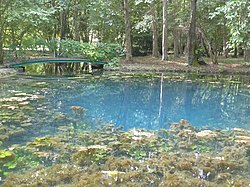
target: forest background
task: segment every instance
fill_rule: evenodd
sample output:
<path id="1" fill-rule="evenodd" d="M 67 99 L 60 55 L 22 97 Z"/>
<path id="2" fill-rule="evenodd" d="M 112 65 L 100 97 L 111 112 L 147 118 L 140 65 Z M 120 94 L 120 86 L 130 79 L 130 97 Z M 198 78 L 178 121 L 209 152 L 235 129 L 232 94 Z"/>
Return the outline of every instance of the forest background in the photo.
<path id="1" fill-rule="evenodd" d="M 81 53 L 84 48 L 85 53 L 94 59 L 103 59 L 107 58 L 105 50 L 109 49 L 108 51 L 124 49 L 124 53 L 126 57 L 126 61 L 131 61 L 133 56 L 151 55 L 154 57 L 161 57 L 162 61 L 167 61 L 170 54 L 177 58 L 186 55 L 186 62 L 190 65 L 196 64 L 202 62 L 203 57 L 210 57 L 212 64 L 217 64 L 219 55 L 225 58 L 243 56 L 246 62 L 250 62 L 250 2 L 246 0 L 136 0 L 42 0 L 0 0 L 0 64 L 3 64 L 6 60 L 19 58 L 24 55 L 33 55 L 26 51 L 50 51 L 55 56 L 60 56 L 62 52 L 62 46 L 67 46 L 64 52 L 69 50 L 71 55 L 75 55 Z"/>

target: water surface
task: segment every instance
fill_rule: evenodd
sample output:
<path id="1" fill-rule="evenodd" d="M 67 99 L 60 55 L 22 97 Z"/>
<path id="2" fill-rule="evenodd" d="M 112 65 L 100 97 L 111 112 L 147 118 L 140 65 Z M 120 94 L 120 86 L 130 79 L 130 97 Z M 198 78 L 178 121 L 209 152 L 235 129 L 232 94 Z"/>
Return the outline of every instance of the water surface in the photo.
<path id="1" fill-rule="evenodd" d="M 235 185 L 240 184 L 250 184 L 249 173 L 249 144 L 250 96 L 250 87 L 249 81 L 241 81 L 235 77 L 200 77 L 201 79 L 173 75 L 151 75 L 147 74 L 133 75 L 122 75 L 111 74 L 103 76 L 71 77 L 40 77 L 23 75 L 0 80 L 0 185 L 5 181 L 13 186 L 43 184 L 47 186 L 66 184 L 71 187 L 73 182 L 84 176 L 90 185 L 94 179 L 101 181 L 97 184 L 103 184 L 103 181 L 110 180 L 119 185 L 116 178 L 111 175 L 107 177 L 107 173 L 119 172 L 124 179 L 120 180 L 120 184 L 133 181 L 139 184 L 145 178 L 146 184 L 158 186 L 165 180 L 165 184 L 169 184 L 169 180 L 173 178 L 173 184 L 178 185 L 181 179 L 192 186 L 197 186 L 197 181 L 204 186 L 225 186 L 228 182 L 228 178 L 220 178 L 220 176 L 229 176 Z M 139 174 L 131 176 L 130 172 Z M 17 175 L 9 175 L 10 171 Z M 71 182 L 68 178 L 75 178 Z M 84 183 L 79 185 L 85 187 Z"/>
<path id="2" fill-rule="evenodd" d="M 207 82 L 186 80 L 172 79 L 165 77 L 142 77 L 133 78 L 128 76 L 124 78 L 118 77 L 109 78 L 99 77 L 80 78 L 68 77 L 53 77 L 51 78 L 29 77 L 23 76 L 9 79 L 1 80 L 0 93 L 0 99 L 9 98 L 15 96 L 26 97 L 20 93 L 42 96 L 45 98 L 29 102 L 33 106 L 32 113 L 36 113 L 37 120 L 32 118 L 33 126 L 40 126 L 42 118 L 45 124 L 44 133 L 56 131 L 57 127 L 62 125 L 60 120 L 51 122 L 49 118 L 50 115 L 54 116 L 54 113 L 65 115 L 72 118 L 76 117 L 74 112 L 71 106 L 79 106 L 85 109 L 84 118 L 85 122 L 93 127 L 97 124 L 110 122 L 124 127 L 124 129 L 137 128 L 153 129 L 157 130 L 172 122 L 177 122 L 183 119 L 190 121 L 191 125 L 214 129 L 229 129 L 237 127 L 242 128 L 249 129 L 250 113 L 250 91 L 246 84 L 244 85 L 237 81 L 229 81 L 222 83 L 213 80 Z M 31 115 L 30 112 L 23 111 L 24 114 Z M 16 110 L 22 110 L 17 108 L 10 111 L 14 112 Z M 77 120 L 83 119 L 78 116 Z"/>

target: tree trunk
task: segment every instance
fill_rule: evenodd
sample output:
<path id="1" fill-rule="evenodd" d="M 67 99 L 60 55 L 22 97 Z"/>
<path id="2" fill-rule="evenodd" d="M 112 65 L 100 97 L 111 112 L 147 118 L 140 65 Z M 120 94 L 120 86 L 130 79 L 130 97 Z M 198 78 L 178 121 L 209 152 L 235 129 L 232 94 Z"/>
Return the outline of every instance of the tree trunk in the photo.
<path id="1" fill-rule="evenodd" d="M 11 46 L 12 50 L 13 58 L 16 59 L 17 59 L 17 45 L 16 41 L 14 28 L 12 26 L 11 31 L 11 44 L 12 48 Z"/>
<path id="2" fill-rule="evenodd" d="M 60 40 L 65 40 L 66 38 L 66 32 L 67 13 L 65 1 L 66 0 L 62 1 L 63 5 L 62 4 L 63 8 L 60 13 L 61 23 L 60 38 Z M 63 55 L 61 50 L 61 46 L 60 46 L 58 51 L 57 56 L 61 56 L 62 57 Z M 60 71 L 60 66 L 56 65 L 55 68 L 55 74 L 59 73 L 57 72 Z"/>
<path id="3" fill-rule="evenodd" d="M 66 38 L 66 26 L 67 12 L 65 7 L 61 12 L 61 24 L 60 39 L 62 40 Z"/>
<path id="4" fill-rule="evenodd" d="M 152 23 L 153 39 L 153 45 L 152 56 L 155 57 L 159 57 L 158 39 L 158 34 L 157 19 L 155 9 L 155 0 L 152 0 L 151 5 L 151 9 Z"/>
<path id="5" fill-rule="evenodd" d="M 211 59 L 213 64 L 218 64 L 218 58 L 217 58 L 218 56 L 216 50 L 213 50 L 212 47 L 205 34 L 199 27 L 198 29 L 197 29 L 201 36 L 203 44 L 204 44 L 204 48 L 206 52 Z M 197 59 L 198 61 L 198 58 Z"/>
<path id="6" fill-rule="evenodd" d="M 187 44 L 187 51 L 186 58 L 188 65 L 194 65 L 198 63 L 198 55 L 196 53 L 196 47 L 197 49 L 196 42 L 196 10 L 197 0 L 192 0 L 191 5 L 191 20 L 188 33 Z"/>
<path id="7" fill-rule="evenodd" d="M 183 37 L 182 30 L 180 30 L 179 34 L 178 38 L 179 36 L 179 54 L 182 55 L 183 55 L 184 51 L 183 44 L 184 43 L 183 40 L 184 40 Z"/>
<path id="8" fill-rule="evenodd" d="M 129 0 L 124 0 L 124 11 L 125 27 L 125 39 L 126 55 L 126 61 L 131 61 L 132 59 L 132 52 L 131 35 L 131 28 L 130 19 Z"/>
<path id="9" fill-rule="evenodd" d="M 176 19 L 173 19 L 173 23 L 174 25 L 172 31 L 173 36 L 174 48 L 174 56 L 175 58 L 179 58 L 180 50 L 179 52 L 180 46 L 180 33 L 179 35 L 180 30 L 178 26 L 178 23 Z M 177 14 L 175 10 L 173 13 L 174 18 L 177 18 Z M 173 2 L 173 6 L 176 8 L 177 8 L 175 4 Z M 178 1 L 175 2 L 178 3 Z"/>
<path id="10" fill-rule="evenodd" d="M 168 34 L 167 31 L 167 0 L 163 0 L 163 29 L 162 33 L 163 31 L 162 36 L 162 61 L 166 61 L 168 57 L 167 54 L 168 56 L 167 51 L 167 46 L 168 48 L 167 39 Z"/>
<path id="11" fill-rule="evenodd" d="M 58 25 L 54 24 L 54 28 L 52 29 L 54 29 L 53 33 L 54 31 L 53 36 L 53 40 L 56 40 L 57 32 L 57 26 Z M 57 51 L 57 47 L 56 46 L 53 50 L 54 57 L 55 59 L 58 55 Z"/>
<path id="12" fill-rule="evenodd" d="M 76 0 L 74 2 L 75 9 L 74 10 L 74 22 L 73 20 L 74 26 L 74 40 L 79 41 L 80 41 L 80 37 L 79 24 L 79 12 L 78 8 L 79 4 L 78 6 L 78 1 Z"/>
<path id="13" fill-rule="evenodd" d="M 4 56 L 3 51 L 3 45 L 1 39 L 0 41 L 0 64 L 3 64 L 3 60 Z"/>
<path id="14" fill-rule="evenodd" d="M 57 23 L 54 21 L 53 28 L 53 36 L 52 40 L 56 40 L 58 31 L 57 30 Z M 56 47 L 53 49 L 53 54 L 55 59 L 58 55 L 57 52 L 57 48 Z M 54 1 L 51 1 L 51 6 L 54 7 L 56 6 L 55 1 L 56 0 L 52 0 Z M 58 16 L 57 18 L 58 14 L 56 12 L 53 16 L 54 20 L 55 20 L 57 20 Z"/>
<path id="15" fill-rule="evenodd" d="M 227 28 L 226 23 L 227 25 L 227 19 L 225 13 L 223 16 L 223 54 L 224 58 L 228 58 L 228 54 L 227 43 Z M 226 5 L 226 0 L 223 0 L 224 6 Z"/>
<path id="16" fill-rule="evenodd" d="M 180 46 L 179 41 L 180 41 L 179 36 L 180 36 L 176 27 L 175 27 L 173 31 L 174 46 L 174 56 L 175 58 L 179 58 L 179 47 L 180 49 L 179 44 Z"/>
<path id="17" fill-rule="evenodd" d="M 3 19 L 3 14 L 1 9 L 0 18 L 0 64 L 3 64 L 3 54 L 4 56 L 3 51 L 3 23 L 2 25 Z M 3 6 L 3 4 L 2 0 L 0 0 L 0 8 L 4 7 Z"/>
<path id="18" fill-rule="evenodd" d="M 223 56 L 226 58 L 228 58 L 227 41 L 227 33 L 226 22 L 226 18 L 224 15 L 223 26 Z"/>
<path id="19" fill-rule="evenodd" d="M 74 40 L 79 41 L 80 41 L 80 37 L 79 22 L 79 12 L 78 5 L 79 7 L 78 2 L 79 4 L 78 0 L 74 0 L 74 7 L 75 5 L 74 12 L 74 18 L 73 22 L 74 26 Z M 80 67 L 80 64 L 78 63 L 73 63 L 73 65 L 72 69 L 76 69 L 74 70 L 78 71 Z"/>
<path id="20" fill-rule="evenodd" d="M 250 62 L 250 48 L 245 48 L 244 53 L 244 61 L 249 62 Z"/>
<path id="21" fill-rule="evenodd" d="M 236 58 L 237 58 L 238 54 L 237 44 L 235 44 L 234 47 L 234 53 L 233 57 Z"/>
<path id="22" fill-rule="evenodd" d="M 0 64 L 3 64 L 4 53 L 3 52 L 3 34 L 1 30 L 0 31 Z"/>

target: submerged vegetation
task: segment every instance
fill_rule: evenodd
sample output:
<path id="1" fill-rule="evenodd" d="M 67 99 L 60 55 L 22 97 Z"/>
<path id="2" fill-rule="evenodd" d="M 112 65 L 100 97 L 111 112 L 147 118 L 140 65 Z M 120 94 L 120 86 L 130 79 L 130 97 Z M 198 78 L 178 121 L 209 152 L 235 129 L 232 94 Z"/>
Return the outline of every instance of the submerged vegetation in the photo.
<path id="1" fill-rule="evenodd" d="M 72 85 L 84 84 L 91 88 L 95 88 L 95 81 L 100 81 L 108 78 L 97 76 L 86 79 L 78 77 L 66 77 L 70 84 L 53 77 L 56 86 L 45 79 L 37 81 L 22 78 L 22 83 L 20 87 L 11 86 L 10 81 L 5 84 L 1 84 L 0 103 L 0 184 L 5 187 L 16 186 L 152 186 L 231 186 L 250 186 L 250 130 L 245 128 L 249 124 L 234 124 L 235 128 L 225 129 L 218 129 L 192 125 L 188 120 L 181 120 L 177 123 L 166 123 L 160 129 L 152 130 L 136 127 L 127 129 L 112 123 L 104 122 L 100 119 L 90 120 L 87 115 L 89 109 L 79 105 L 67 106 L 65 113 L 59 108 L 66 106 L 55 100 L 57 87 L 65 87 L 62 92 L 61 99 L 72 100 L 72 92 L 76 92 L 79 87 Z M 192 82 L 191 76 L 188 80 L 184 76 L 143 74 L 138 75 L 124 74 L 111 74 L 108 79 L 116 82 L 123 79 L 123 83 L 127 80 L 135 81 L 136 77 L 148 80 L 151 85 L 157 79 Z M 230 78 L 223 80 L 222 92 L 225 98 L 224 102 L 233 103 L 235 95 L 246 93 L 239 91 L 240 80 Z M 208 90 L 221 84 L 216 77 L 206 78 L 201 76 L 199 82 L 208 82 L 199 92 L 204 93 L 198 97 L 193 97 L 194 102 L 201 102 L 210 96 Z M 240 111 L 247 115 L 248 107 L 243 105 Z M 94 97 L 94 92 L 86 87 L 85 92 L 89 92 L 89 97 Z M 249 83 L 242 84 L 245 90 L 249 89 Z M 112 86 L 109 91 L 118 92 Z M 102 90 L 102 96 L 108 93 Z M 150 97 L 145 92 L 145 98 Z M 228 111 L 224 108 L 226 115 Z"/>
<path id="2" fill-rule="evenodd" d="M 133 129 L 129 131 L 124 131 L 120 128 L 116 128 L 113 124 L 107 124 L 96 130 L 87 131 L 79 133 L 75 133 L 69 136 L 70 128 L 66 131 L 59 131 L 55 136 L 38 138 L 33 141 L 22 146 L 18 145 L 8 148 L 12 151 L 2 150 L 0 156 L 1 164 L 7 173 L 19 169 L 19 172 L 8 174 L 3 186 L 62 186 L 144 186 L 148 185 L 153 186 L 248 186 L 250 183 L 250 169 L 249 165 L 250 147 L 250 132 L 245 130 L 236 128 L 231 131 L 219 130 L 215 131 L 198 129 L 192 126 L 185 119 L 181 121 L 158 131 L 148 131 L 141 129 Z"/>

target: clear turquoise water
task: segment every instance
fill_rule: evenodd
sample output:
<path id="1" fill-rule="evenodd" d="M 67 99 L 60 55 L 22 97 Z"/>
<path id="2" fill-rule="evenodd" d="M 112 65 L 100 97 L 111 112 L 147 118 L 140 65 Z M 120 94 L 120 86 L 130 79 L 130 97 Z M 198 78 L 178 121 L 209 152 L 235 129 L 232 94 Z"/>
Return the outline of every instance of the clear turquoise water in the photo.
<path id="1" fill-rule="evenodd" d="M 99 81 L 95 83 L 85 84 L 77 83 L 73 83 L 70 88 L 57 90 L 52 101 L 50 102 L 54 102 L 54 107 L 58 107 L 64 112 L 70 114 L 70 106 L 81 106 L 87 109 L 87 116 L 93 120 L 98 118 L 105 122 L 112 122 L 118 125 L 122 125 L 125 129 L 134 128 L 159 129 L 166 124 L 179 121 L 182 119 L 186 119 L 196 126 L 206 126 L 209 128 L 216 128 L 221 129 L 238 127 L 243 128 L 250 128 L 250 93 L 249 89 L 245 89 L 234 83 L 227 85 L 220 85 L 205 83 L 192 83 L 187 81 L 179 82 L 172 80 L 163 80 L 162 85 L 160 79 L 145 80 L 137 79 L 123 81 Z"/>
<path id="2" fill-rule="evenodd" d="M 183 119 L 190 121 L 192 125 L 212 129 L 219 129 L 244 128 L 250 130 L 250 91 L 249 86 L 236 82 L 231 81 L 226 84 L 212 82 L 208 83 L 197 81 L 171 79 L 151 78 L 122 78 L 118 79 L 94 78 L 69 78 L 65 77 L 61 78 L 43 78 L 20 76 L 22 77 L 0 80 L 0 98 L 8 98 L 13 96 L 17 93 L 24 93 L 44 96 L 44 99 L 30 102 L 33 108 L 33 114 L 24 110 L 24 113 L 32 118 L 32 125 L 29 130 L 28 138 L 39 136 L 51 134 L 55 133 L 59 127 L 65 125 L 64 120 L 51 120 L 56 113 L 65 115 L 72 119 L 76 118 L 72 110 L 71 106 L 80 106 L 87 110 L 83 117 L 75 119 L 72 123 L 79 121 L 84 120 L 84 127 L 89 126 L 94 129 L 96 124 L 101 124 L 111 122 L 118 126 L 123 126 L 125 130 L 133 128 L 141 128 L 157 130 L 173 122 L 177 122 Z M 77 123 L 77 128 L 82 129 L 81 123 Z M 21 141 L 23 137 L 16 137 L 16 141 Z"/>
<path id="3" fill-rule="evenodd" d="M 9 186 L 31 185 L 56 186 L 73 186 L 76 182 L 79 186 L 94 185 L 113 184 L 124 186 L 133 185 L 144 185 L 155 186 L 172 184 L 178 186 L 185 184 L 192 186 L 224 186 L 231 184 L 237 186 L 249 186 L 249 146 L 239 141 L 248 140 L 250 131 L 235 129 L 231 131 L 203 131 L 203 129 L 231 129 L 237 127 L 249 130 L 249 113 L 250 86 L 249 81 L 241 82 L 233 77 L 221 78 L 219 83 L 217 77 L 206 77 L 198 80 L 182 79 L 182 76 L 175 76 L 129 75 L 123 76 L 114 74 L 100 77 L 90 76 L 84 78 L 74 77 L 39 77 L 19 76 L 0 80 L 0 186 L 5 183 Z M 165 125 L 180 121 L 181 118 L 188 120 L 193 124 L 181 123 L 174 124 L 170 127 Z M 114 179 L 103 173 L 108 172 L 120 172 Z M 113 122 L 117 126 L 122 125 L 128 132 L 109 124 L 103 125 L 108 122 Z M 157 131 L 141 130 L 137 128 L 154 129 Z M 200 127 L 195 129 L 192 125 Z"/>

